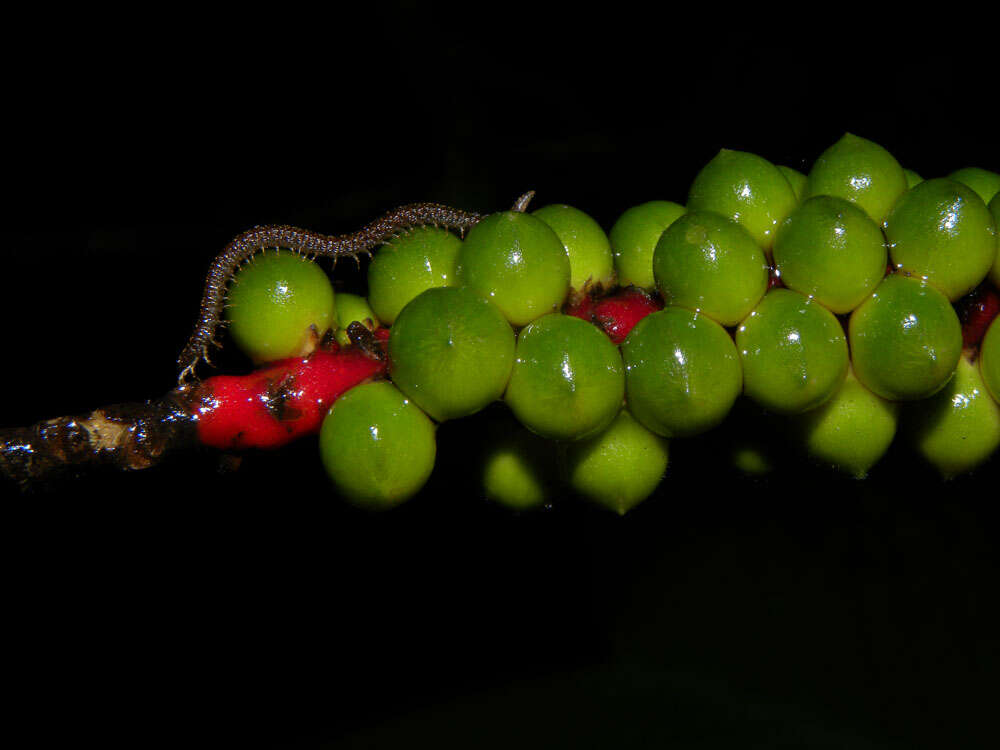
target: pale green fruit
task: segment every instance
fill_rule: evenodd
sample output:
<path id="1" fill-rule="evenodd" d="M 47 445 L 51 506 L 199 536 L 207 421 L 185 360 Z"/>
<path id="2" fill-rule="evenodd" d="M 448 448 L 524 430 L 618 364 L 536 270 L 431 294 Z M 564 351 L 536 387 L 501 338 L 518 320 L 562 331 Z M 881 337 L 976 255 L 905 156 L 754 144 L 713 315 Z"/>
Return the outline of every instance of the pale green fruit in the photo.
<path id="1" fill-rule="evenodd" d="M 609 235 L 618 281 L 621 286 L 635 286 L 651 292 L 657 288 L 653 272 L 653 255 L 658 241 L 664 230 L 687 211 L 684 206 L 668 201 L 651 201 L 628 209 L 621 215 L 612 228 Z"/>
<path id="2" fill-rule="evenodd" d="M 793 189 L 797 200 L 801 203 L 806 189 L 808 179 L 804 174 L 790 167 L 781 165 L 777 165 L 778 170 L 783 174 Z"/>
<path id="3" fill-rule="evenodd" d="M 987 393 L 978 367 L 963 356 L 960 360 L 954 376 L 945 387 L 928 402 L 913 405 L 912 437 L 920 454 L 935 467 L 944 477 L 949 478 L 972 470 L 987 460 L 1000 447 L 1000 406 Z"/>
<path id="4" fill-rule="evenodd" d="M 343 292 L 338 292 L 335 297 L 335 304 L 339 326 L 335 335 L 337 343 L 342 346 L 348 346 L 351 342 L 346 329 L 353 322 L 359 322 L 370 330 L 374 330 L 381 324 L 365 298 L 359 295 Z"/>
<path id="5" fill-rule="evenodd" d="M 899 414 L 899 404 L 885 400 L 863 386 L 850 368 L 846 378 L 838 391 L 829 401 L 818 408 L 798 418 L 807 451 L 815 459 L 860 479 L 865 477 L 869 471 L 887 451 L 896 433 Z"/>
<path id="6" fill-rule="evenodd" d="M 615 284 L 615 272 L 609 239 L 599 224 L 590 216 L 576 208 L 562 204 L 552 204 L 532 212 L 533 216 L 542 220 L 552 228 L 562 242 L 569 256 L 571 271 L 570 288 L 576 292 L 597 292 L 611 289 Z"/>
<path id="7" fill-rule="evenodd" d="M 623 409 L 608 428 L 594 438 L 572 444 L 567 447 L 567 462 L 570 484 L 579 493 L 593 502 L 623 515 L 652 494 L 662 479 L 667 468 L 669 455 L 667 440 L 652 433 L 635 420 L 628 411 Z"/>

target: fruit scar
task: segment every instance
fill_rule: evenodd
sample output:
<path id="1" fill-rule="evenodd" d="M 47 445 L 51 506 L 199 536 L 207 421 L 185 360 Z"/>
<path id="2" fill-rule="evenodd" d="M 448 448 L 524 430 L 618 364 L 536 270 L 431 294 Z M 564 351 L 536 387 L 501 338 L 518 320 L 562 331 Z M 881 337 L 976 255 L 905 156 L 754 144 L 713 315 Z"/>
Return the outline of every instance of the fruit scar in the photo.
<path id="1" fill-rule="evenodd" d="M 356 345 L 342 349 L 331 340 L 306 357 L 280 360 L 243 376 L 219 375 L 194 384 L 182 385 L 154 402 L 119 404 L 101 408 L 85 416 L 56 418 L 27 427 L 0 430 L 0 476 L 13 480 L 26 490 L 87 468 L 105 466 L 128 470 L 147 469 L 180 450 L 203 446 L 229 451 L 251 448 L 274 450 L 302 436 L 318 433 L 323 419 L 335 400 L 350 388 L 386 374 L 383 338 L 354 323 L 348 331 Z"/>

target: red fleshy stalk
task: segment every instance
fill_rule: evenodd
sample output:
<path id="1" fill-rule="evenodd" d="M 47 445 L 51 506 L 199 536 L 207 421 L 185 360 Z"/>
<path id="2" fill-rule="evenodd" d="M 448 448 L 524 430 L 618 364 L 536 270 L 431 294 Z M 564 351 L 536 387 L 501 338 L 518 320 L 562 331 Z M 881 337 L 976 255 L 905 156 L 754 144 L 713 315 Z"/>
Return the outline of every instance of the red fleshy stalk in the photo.
<path id="1" fill-rule="evenodd" d="M 590 319 L 604 330 L 615 344 L 621 344 L 635 325 L 650 313 L 661 310 L 663 306 L 643 290 L 635 287 L 629 287 L 623 291 L 593 302 L 590 312 Z"/>
<path id="2" fill-rule="evenodd" d="M 965 347 L 975 347 L 979 346 L 987 330 L 1000 311 L 1000 295 L 997 291 L 989 282 L 985 282 L 956 304 L 962 325 L 963 341 Z"/>
<path id="3" fill-rule="evenodd" d="M 373 357 L 355 348 L 342 350 L 316 351 L 307 357 L 282 360 L 247 375 L 239 376 L 218 375 L 207 379 L 200 384 L 193 404 L 198 438 L 204 445 L 227 450 L 249 448 L 278 448 L 304 435 L 318 432 L 323 419 L 333 402 L 347 390 L 367 380 L 385 373 L 387 362 Z"/>

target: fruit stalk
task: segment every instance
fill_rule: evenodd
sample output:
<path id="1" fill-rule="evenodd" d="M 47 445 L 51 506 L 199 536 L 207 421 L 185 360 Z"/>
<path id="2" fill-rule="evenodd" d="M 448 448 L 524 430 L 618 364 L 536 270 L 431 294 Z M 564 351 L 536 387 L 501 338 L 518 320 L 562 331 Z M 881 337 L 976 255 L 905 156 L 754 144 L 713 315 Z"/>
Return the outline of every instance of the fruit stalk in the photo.
<path id="1" fill-rule="evenodd" d="M 386 364 L 381 341 L 358 323 L 347 329 L 354 346 L 342 349 L 332 342 L 303 358 L 284 359 L 242 376 L 218 375 L 195 384 L 180 385 L 161 398 L 147 402 L 118 404 L 99 408 L 86 415 L 60 417 L 25 427 L 0 430 L 0 476 L 15 482 L 24 490 L 41 488 L 67 476 L 102 467 L 123 470 L 147 469 L 180 452 L 203 446 L 226 451 L 249 448 L 274 449 L 305 435 L 317 433 L 324 417 L 334 400 L 352 387 L 385 374 Z"/>

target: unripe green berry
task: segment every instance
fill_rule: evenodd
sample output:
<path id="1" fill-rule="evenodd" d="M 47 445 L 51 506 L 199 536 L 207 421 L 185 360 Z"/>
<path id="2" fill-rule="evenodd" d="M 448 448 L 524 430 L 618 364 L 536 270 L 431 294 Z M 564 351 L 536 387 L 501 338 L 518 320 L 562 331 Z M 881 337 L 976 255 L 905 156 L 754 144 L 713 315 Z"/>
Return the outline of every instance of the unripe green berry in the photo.
<path id="1" fill-rule="evenodd" d="M 652 494 L 662 479 L 667 468 L 669 456 L 668 440 L 652 433 L 635 420 L 627 410 L 622 409 L 608 428 L 591 439 L 571 444 L 567 449 L 567 461 L 570 485 L 588 500 L 623 515 Z"/>
<path id="2" fill-rule="evenodd" d="M 653 255 L 658 241 L 664 230 L 686 212 L 686 207 L 669 201 L 651 201 L 628 209 L 621 215 L 612 228 L 609 236 L 618 280 L 621 286 L 635 286 L 651 292 L 657 288 L 653 272 Z"/>
<path id="3" fill-rule="evenodd" d="M 370 509 L 387 509 L 400 504 L 421 489 L 432 472 L 436 453 L 435 426 L 427 416 L 389 382 L 374 382 L 353 387 L 334 402 L 321 427 L 319 443 L 322 462 L 336 488 L 351 503 Z"/>
<path id="4" fill-rule="evenodd" d="M 570 288 L 575 292 L 597 292 L 611 289 L 615 283 L 614 264 L 608 237 L 598 223 L 587 214 L 571 206 L 560 204 L 551 204 L 535 211 L 531 214 L 548 224 L 557 234 L 569 257 L 571 272 Z"/>
<path id="5" fill-rule="evenodd" d="M 224 317 L 228 321 L 230 334 L 238 347 L 257 364 L 311 353 L 327 329 L 336 328 L 337 320 L 333 288 L 328 277 L 319 265 L 296 253 L 289 251 L 260 253 L 238 270 L 229 288 Z"/>
<path id="6" fill-rule="evenodd" d="M 798 203 L 794 190 L 780 170 L 764 158 L 751 153 L 722 149 L 697 175 L 690 189 L 687 206 L 690 211 L 711 211 L 741 224 L 763 249 L 770 249 L 778 226 Z"/>

